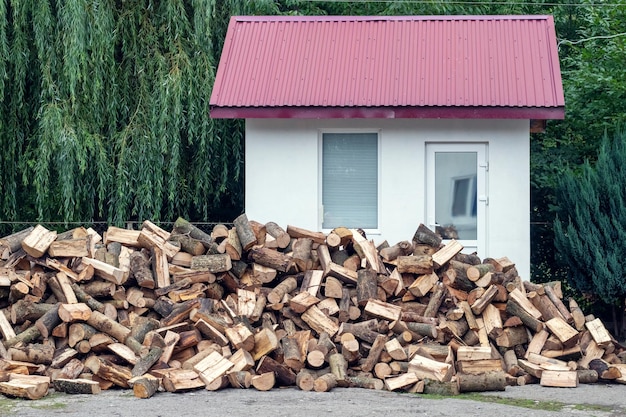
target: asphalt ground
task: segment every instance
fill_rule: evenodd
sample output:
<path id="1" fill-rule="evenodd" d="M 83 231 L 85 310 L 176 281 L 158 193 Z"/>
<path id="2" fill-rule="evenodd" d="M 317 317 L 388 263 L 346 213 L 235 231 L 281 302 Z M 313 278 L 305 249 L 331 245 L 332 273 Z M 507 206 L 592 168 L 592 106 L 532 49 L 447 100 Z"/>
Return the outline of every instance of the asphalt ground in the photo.
<path id="1" fill-rule="evenodd" d="M 0 415 L 42 417 L 59 416 L 78 417 L 117 416 L 140 417 L 243 416 L 247 417 L 336 416 L 346 417 L 379 416 L 399 417 L 418 416 L 439 417 L 443 416 L 470 417 L 504 416 L 509 417 L 585 416 L 602 417 L 626 417 L 626 385 L 604 384 L 585 384 L 575 388 L 548 388 L 537 385 L 510 387 L 501 392 L 474 393 L 455 397 L 444 397 L 349 388 L 337 388 L 325 393 L 307 392 L 294 388 L 279 388 L 264 392 L 251 389 L 225 389 L 217 392 L 203 390 L 181 393 L 159 392 L 149 399 L 140 399 L 133 396 L 132 390 L 111 389 L 96 395 L 70 395 L 62 393 L 53 393 L 39 400 L 9 399 L 0 397 Z"/>

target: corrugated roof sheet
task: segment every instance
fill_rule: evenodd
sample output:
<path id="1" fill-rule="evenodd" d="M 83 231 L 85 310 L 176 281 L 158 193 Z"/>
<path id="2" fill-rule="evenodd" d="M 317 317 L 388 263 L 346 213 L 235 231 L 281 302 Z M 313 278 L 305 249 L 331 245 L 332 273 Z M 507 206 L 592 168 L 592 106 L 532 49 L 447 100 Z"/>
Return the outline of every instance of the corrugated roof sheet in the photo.
<path id="1" fill-rule="evenodd" d="M 564 100 L 553 19 L 549 16 L 415 16 L 345 17 L 241 16 L 231 18 L 210 102 L 212 117 L 458 117 L 462 118 L 487 117 L 551 119 L 564 117 Z"/>

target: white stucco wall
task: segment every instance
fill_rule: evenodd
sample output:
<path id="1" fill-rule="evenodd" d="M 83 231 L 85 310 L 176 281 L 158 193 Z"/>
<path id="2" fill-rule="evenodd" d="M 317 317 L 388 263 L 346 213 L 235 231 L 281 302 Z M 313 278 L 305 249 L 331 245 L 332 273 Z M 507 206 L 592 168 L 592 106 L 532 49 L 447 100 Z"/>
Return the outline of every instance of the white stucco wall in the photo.
<path id="1" fill-rule="evenodd" d="M 380 157 L 379 234 L 369 233 L 367 237 L 379 243 L 386 239 L 391 245 L 403 240 L 410 240 L 419 224 L 425 222 L 425 176 L 426 144 L 430 142 L 475 142 L 488 144 L 489 171 L 487 176 L 489 203 L 486 211 L 487 231 L 487 246 L 478 249 L 480 258 L 508 256 L 515 263 L 522 279 L 530 279 L 530 230 L 529 121 L 525 120 L 367 119 L 349 120 L 247 119 L 246 123 L 245 154 L 245 210 L 248 217 L 262 223 L 273 221 L 284 227 L 291 225 L 317 231 L 321 226 L 319 214 L 319 139 L 321 129 L 377 129 L 380 133 Z"/>

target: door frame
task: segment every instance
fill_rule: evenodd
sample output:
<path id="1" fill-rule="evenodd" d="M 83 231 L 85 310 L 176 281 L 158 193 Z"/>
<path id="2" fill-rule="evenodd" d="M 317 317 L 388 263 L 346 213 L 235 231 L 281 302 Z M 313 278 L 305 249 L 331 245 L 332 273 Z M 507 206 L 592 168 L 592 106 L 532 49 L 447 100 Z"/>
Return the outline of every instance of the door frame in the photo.
<path id="1" fill-rule="evenodd" d="M 481 258 L 488 255 L 488 206 L 489 202 L 488 193 L 488 142 L 426 142 L 425 185 L 425 210 L 427 226 L 434 231 L 437 225 L 435 215 L 436 204 L 435 197 L 436 190 L 435 179 L 435 154 L 439 152 L 475 152 L 477 157 L 476 178 L 476 191 L 477 197 L 476 206 L 477 218 L 476 216 L 477 240 L 457 240 L 465 247 L 464 252 L 469 253 L 476 251 Z"/>

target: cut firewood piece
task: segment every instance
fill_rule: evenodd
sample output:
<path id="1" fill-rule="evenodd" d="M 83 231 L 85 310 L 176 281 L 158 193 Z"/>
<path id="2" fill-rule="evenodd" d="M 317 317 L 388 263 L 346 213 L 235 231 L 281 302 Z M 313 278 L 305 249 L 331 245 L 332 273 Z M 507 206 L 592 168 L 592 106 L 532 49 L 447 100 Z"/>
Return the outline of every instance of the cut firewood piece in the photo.
<path id="1" fill-rule="evenodd" d="M 255 361 L 259 360 L 264 356 L 276 350 L 279 346 L 279 342 L 275 332 L 269 328 L 263 328 L 258 332 L 254 334 L 254 349 L 251 353 Z"/>
<path id="2" fill-rule="evenodd" d="M 565 347 L 570 347 L 575 344 L 578 339 L 579 333 L 573 328 L 564 320 L 557 317 L 546 321 L 546 325 L 553 334 L 562 342 Z"/>
<path id="3" fill-rule="evenodd" d="M 384 382 L 385 388 L 389 391 L 403 390 L 412 385 L 418 382 L 419 378 L 416 374 L 411 372 L 407 372 L 398 376 L 385 378 Z"/>
<path id="4" fill-rule="evenodd" d="M 296 382 L 296 374 L 286 365 L 275 360 L 269 356 L 265 356 L 260 359 L 256 368 L 256 374 L 271 373 L 275 374 L 275 383 L 281 386 L 293 386 Z"/>
<path id="5" fill-rule="evenodd" d="M 449 261 L 456 255 L 462 251 L 464 247 L 461 243 L 456 240 L 452 239 L 442 248 L 432 255 L 432 260 L 434 265 L 434 269 L 437 269 L 444 265 Z"/>
<path id="6" fill-rule="evenodd" d="M 422 391 L 425 394 L 429 394 L 447 396 L 454 396 L 460 394 L 459 388 L 459 384 L 457 380 L 451 381 L 439 381 L 435 379 L 427 378 L 423 380 L 424 384 Z"/>
<path id="7" fill-rule="evenodd" d="M 243 213 L 234 220 L 233 223 L 241 246 L 243 251 L 247 251 L 257 244 L 257 239 L 253 229 L 245 213 Z"/>
<path id="8" fill-rule="evenodd" d="M 227 371 L 231 369 L 234 365 L 232 362 L 225 358 L 219 352 L 212 352 L 211 354 L 194 366 L 194 370 L 199 374 L 199 378 L 207 385 L 209 385 L 217 379 L 225 375 Z"/>
<path id="9" fill-rule="evenodd" d="M 83 257 L 81 260 L 82 264 L 87 265 L 93 266 L 95 275 L 107 281 L 113 282 L 114 284 L 119 285 L 125 282 L 128 277 L 129 272 L 113 266 L 104 262 L 91 258 Z"/>
<path id="10" fill-rule="evenodd" d="M 559 290 L 558 293 L 553 286 L 549 285 L 544 285 L 544 290 L 546 295 L 553 303 L 561 314 L 563 319 L 569 324 L 573 322 L 573 318 L 570 312 L 565 306 L 562 301 L 562 294 Z"/>
<path id="11" fill-rule="evenodd" d="M 481 374 L 489 372 L 499 371 L 503 371 L 503 365 L 502 360 L 498 359 L 484 359 L 482 360 L 458 360 L 456 363 L 456 368 L 458 372 L 468 374 Z"/>
<path id="12" fill-rule="evenodd" d="M 21 246 L 25 252 L 35 258 L 38 258 L 43 256 L 57 236 L 57 231 L 51 231 L 39 224 L 21 241 Z"/>
<path id="13" fill-rule="evenodd" d="M 593 338 L 597 345 L 604 348 L 608 346 L 612 342 L 612 338 L 600 319 L 598 318 L 587 322 L 586 321 L 585 326 Z"/>
<path id="14" fill-rule="evenodd" d="M 378 273 L 381 272 L 379 257 L 378 253 L 373 243 L 362 236 L 358 229 L 350 229 L 352 233 L 352 237 L 353 247 L 361 259 L 365 259 L 367 262 L 367 266 L 372 269 Z"/>
<path id="15" fill-rule="evenodd" d="M 291 309 L 295 312 L 300 314 L 307 310 L 310 307 L 320 302 L 321 301 L 317 297 L 313 296 L 308 292 L 301 292 L 289 300 L 289 305 Z"/>
<path id="16" fill-rule="evenodd" d="M 506 374 L 501 370 L 497 370 L 478 374 L 466 374 L 460 373 L 456 376 L 460 392 L 471 392 L 494 391 L 504 391 L 507 385 L 506 380 Z"/>
<path id="17" fill-rule="evenodd" d="M 211 254 L 207 255 L 200 255 L 192 257 L 191 262 L 190 268 L 193 270 L 197 270 L 208 271 L 215 274 L 228 271 L 232 268 L 232 264 L 231 259 L 227 254 Z"/>
<path id="18" fill-rule="evenodd" d="M 225 335 L 236 349 L 243 349 L 250 352 L 254 349 L 254 335 L 244 323 L 240 323 L 236 325 L 225 329 Z"/>
<path id="19" fill-rule="evenodd" d="M 418 276 L 408 288 L 409 291 L 416 297 L 423 297 L 427 295 L 439 280 L 439 278 L 435 272 Z"/>
<path id="20" fill-rule="evenodd" d="M 518 365 L 527 373 L 531 375 L 536 378 L 541 378 L 541 375 L 544 369 L 540 366 L 523 359 L 518 359 Z"/>
<path id="21" fill-rule="evenodd" d="M 421 243 L 439 249 L 442 242 L 441 236 L 437 234 L 431 230 L 423 224 L 420 224 L 417 229 L 412 239 L 416 243 Z"/>
<path id="22" fill-rule="evenodd" d="M 491 285 L 471 306 L 472 313 L 476 315 L 480 315 L 487 306 L 489 304 L 490 304 L 498 292 L 498 288 L 495 285 Z"/>
<path id="23" fill-rule="evenodd" d="M 265 228 L 267 233 L 268 234 L 275 239 L 275 242 L 278 248 L 284 249 L 290 244 L 291 238 L 287 232 L 275 222 L 269 222 L 265 224 Z"/>
<path id="24" fill-rule="evenodd" d="M 438 381 L 450 381 L 453 371 L 453 367 L 449 364 L 436 361 L 420 355 L 414 355 L 412 359 L 409 362 L 409 366 L 408 371 L 416 374 L 419 379 L 432 379 Z"/>
<path id="25" fill-rule="evenodd" d="M 411 273 L 419 275 L 424 274 L 432 274 L 434 267 L 432 257 L 428 255 L 412 255 L 410 256 L 400 256 L 396 259 L 395 263 L 397 268 L 400 273 Z"/>
<path id="26" fill-rule="evenodd" d="M 540 382 L 540 386 L 555 387 L 566 387 L 573 388 L 577 387 L 579 382 L 578 378 L 578 374 L 575 370 L 571 371 L 544 370 L 541 375 Z"/>
<path id="27" fill-rule="evenodd" d="M 402 313 L 401 307 L 391 304 L 374 299 L 370 299 L 365 305 L 364 312 L 371 316 L 384 319 L 390 321 L 395 321 L 399 320 Z"/>
<path id="28" fill-rule="evenodd" d="M 599 379 L 606 380 L 615 380 L 622 377 L 622 373 L 620 367 L 611 364 L 601 359 L 594 359 L 589 362 L 589 369 L 595 370 L 598 374 Z"/>
<path id="29" fill-rule="evenodd" d="M 259 375 L 255 375 L 252 377 L 251 384 L 254 388 L 260 391 L 269 391 L 275 386 L 276 382 L 276 378 L 274 372 L 267 372 Z"/>
<path id="30" fill-rule="evenodd" d="M 67 394 L 99 394 L 101 390 L 99 383 L 95 381 L 83 378 L 69 379 L 62 378 L 58 378 L 54 380 L 53 379 L 52 383 L 55 390 L 59 392 L 63 392 Z"/>
<path id="31" fill-rule="evenodd" d="M 344 283 L 352 285 L 356 285 L 358 280 L 358 276 L 357 272 L 342 266 L 331 261 L 328 266 L 327 275 L 334 277 Z"/>
<path id="32" fill-rule="evenodd" d="M 528 345 L 525 356 L 527 358 L 530 353 L 534 353 L 538 354 L 542 351 L 545 344 L 549 336 L 549 332 L 546 329 L 542 329 L 533 336 Z"/>
<path id="33" fill-rule="evenodd" d="M 82 237 L 84 238 L 60 240 L 53 241 L 47 249 L 49 256 L 56 257 L 85 257 L 89 255 L 88 250 L 88 237 Z"/>
<path id="34" fill-rule="evenodd" d="M 279 251 L 262 247 L 260 248 L 253 248 L 248 253 L 250 260 L 262 266 L 269 267 L 281 272 L 290 272 L 295 271 L 295 264 L 293 258 Z"/>
<path id="35" fill-rule="evenodd" d="M 332 337 L 337 333 L 339 329 L 339 325 L 319 309 L 315 304 L 308 309 L 301 315 L 302 320 L 305 322 L 314 330 L 319 334 L 323 332 L 328 333 Z"/>
<path id="36" fill-rule="evenodd" d="M 155 376 L 148 374 L 135 377 L 128 381 L 131 386 L 135 397 L 144 399 L 152 397 L 157 391 L 160 385 L 159 379 Z"/>
<path id="37" fill-rule="evenodd" d="M 94 355 L 85 360 L 85 367 L 89 368 L 93 373 L 93 374 L 122 388 L 129 388 L 128 380 L 132 378 L 131 370 L 129 368 L 115 364 L 101 357 Z"/>
<path id="38" fill-rule="evenodd" d="M 135 230 L 125 229 L 113 226 L 109 226 L 107 230 L 104 235 L 104 243 L 105 245 L 111 242 L 118 242 L 124 245 L 134 247 L 141 247 L 138 241 L 141 231 Z"/>
<path id="39" fill-rule="evenodd" d="M 87 321 L 91 317 L 92 311 L 88 305 L 84 303 L 76 303 L 74 304 L 60 304 L 58 309 L 58 313 L 59 317 L 63 322 L 70 323 L 78 321 Z"/>
<path id="40" fill-rule="evenodd" d="M 17 397 L 35 400 L 40 399 L 47 395 L 49 386 L 50 385 L 49 378 L 47 382 L 37 378 L 21 377 L 23 378 L 18 378 L 4 382 L 0 382 L 0 393 L 12 397 Z"/>
<path id="41" fill-rule="evenodd" d="M 308 292 L 311 296 L 316 297 L 318 296 L 319 290 L 324 276 L 324 272 L 320 270 L 309 270 L 306 271 L 300 288 L 300 292 Z"/>
<path id="42" fill-rule="evenodd" d="M 463 360 L 467 361 L 478 360 L 483 360 L 492 359 L 492 351 L 490 347 L 470 346 L 460 346 L 457 350 L 456 358 L 459 361 Z"/>
<path id="43" fill-rule="evenodd" d="M 579 331 L 583 330 L 586 322 L 584 313 L 583 312 L 574 298 L 569 298 L 569 307 L 572 317 L 574 323 L 574 327 Z"/>
<path id="44" fill-rule="evenodd" d="M 285 295 L 293 291 L 297 288 L 297 281 L 295 277 L 290 276 L 286 278 L 273 288 L 267 296 L 268 302 L 273 304 L 281 302 L 281 301 Z"/>
<path id="45" fill-rule="evenodd" d="M 519 326 L 515 327 L 510 327 L 504 328 L 500 334 L 496 338 L 496 344 L 501 347 L 508 348 L 523 344 L 528 343 L 528 332 L 524 326 Z"/>
<path id="46" fill-rule="evenodd" d="M 178 369 L 170 369 L 156 370 L 151 371 L 151 374 L 161 378 L 161 384 L 166 391 L 171 392 L 184 392 L 206 387 L 203 381 L 198 377 L 198 373 L 192 370 Z"/>

